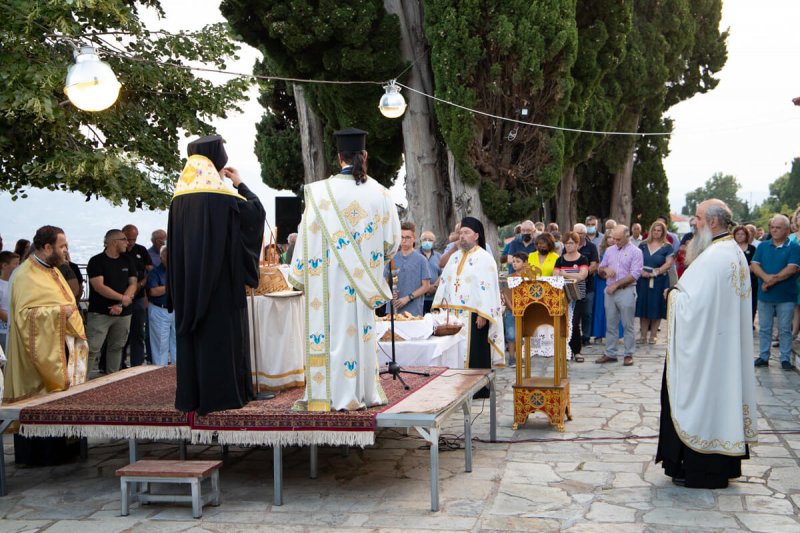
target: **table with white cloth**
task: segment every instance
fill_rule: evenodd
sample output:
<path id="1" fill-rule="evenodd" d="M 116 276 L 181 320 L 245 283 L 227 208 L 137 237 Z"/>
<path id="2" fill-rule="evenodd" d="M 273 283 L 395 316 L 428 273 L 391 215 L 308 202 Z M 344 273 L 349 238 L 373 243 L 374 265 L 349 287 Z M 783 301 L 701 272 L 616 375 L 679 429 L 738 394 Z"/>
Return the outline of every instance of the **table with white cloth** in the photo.
<path id="1" fill-rule="evenodd" d="M 405 367 L 418 366 L 442 366 L 452 368 L 464 368 L 467 351 L 467 340 L 465 335 L 456 334 L 442 337 L 433 336 L 423 340 L 411 340 L 395 341 L 396 357 L 397 363 Z M 391 341 L 379 343 L 378 355 L 381 366 L 385 363 L 391 361 Z"/>
<path id="2" fill-rule="evenodd" d="M 257 374 L 258 391 L 276 391 L 304 385 L 304 330 L 303 297 L 301 292 L 283 291 L 270 295 L 248 297 L 248 312 L 253 313 L 252 301 L 256 302 L 254 315 L 248 316 L 250 333 L 251 367 L 254 378 Z"/>

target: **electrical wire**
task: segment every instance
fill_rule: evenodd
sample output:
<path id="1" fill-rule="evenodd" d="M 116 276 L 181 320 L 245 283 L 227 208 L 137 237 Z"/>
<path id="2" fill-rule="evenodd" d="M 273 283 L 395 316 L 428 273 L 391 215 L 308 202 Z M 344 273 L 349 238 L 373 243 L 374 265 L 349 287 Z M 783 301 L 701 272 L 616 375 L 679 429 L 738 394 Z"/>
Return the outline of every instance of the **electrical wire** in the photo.
<path id="1" fill-rule="evenodd" d="M 563 127 L 523 121 L 520 120 L 493 114 L 464 106 L 423 92 L 395 81 L 397 86 L 402 87 L 410 91 L 444 104 L 446 104 L 472 113 L 507 122 L 523 125 L 553 130 L 568 132 L 601 135 L 636 136 L 670 136 L 673 132 L 626 132 L 593 130 L 589 130 Z"/>

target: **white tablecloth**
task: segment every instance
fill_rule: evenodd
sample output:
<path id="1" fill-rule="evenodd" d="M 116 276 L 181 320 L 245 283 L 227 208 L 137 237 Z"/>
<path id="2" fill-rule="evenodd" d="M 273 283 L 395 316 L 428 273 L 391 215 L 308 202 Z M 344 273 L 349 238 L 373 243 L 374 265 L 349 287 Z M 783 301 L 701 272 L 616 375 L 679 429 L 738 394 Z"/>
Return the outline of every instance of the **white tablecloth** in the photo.
<path id="1" fill-rule="evenodd" d="M 275 391 L 304 385 L 304 332 L 303 299 L 302 293 L 296 293 L 298 296 L 286 297 L 255 296 L 255 336 L 252 319 L 248 324 L 250 331 L 251 362 L 253 375 L 258 371 L 258 391 Z M 251 299 L 248 295 L 248 310 L 252 312 Z"/>
<path id="2" fill-rule="evenodd" d="M 395 341 L 396 359 L 401 366 L 443 366 L 453 368 L 464 368 L 467 351 L 467 340 L 465 335 L 457 334 L 448 336 L 439 337 L 433 336 L 425 340 Z M 378 351 L 379 361 L 382 367 L 391 359 L 391 342 L 380 342 Z"/>

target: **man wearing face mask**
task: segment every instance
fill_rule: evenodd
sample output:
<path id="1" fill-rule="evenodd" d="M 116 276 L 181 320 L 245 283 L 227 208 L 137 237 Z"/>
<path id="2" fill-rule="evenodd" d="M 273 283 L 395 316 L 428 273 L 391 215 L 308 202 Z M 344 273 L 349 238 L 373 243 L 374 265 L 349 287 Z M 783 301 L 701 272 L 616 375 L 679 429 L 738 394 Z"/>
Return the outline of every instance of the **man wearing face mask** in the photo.
<path id="1" fill-rule="evenodd" d="M 590 215 L 585 219 L 586 233 L 587 234 L 586 238 L 591 242 L 599 249 L 603 241 L 605 234 L 598 231 L 598 224 L 599 222 L 597 216 Z"/>
<path id="2" fill-rule="evenodd" d="M 534 236 L 535 228 L 534 224 L 531 220 L 527 220 L 521 223 L 520 238 L 512 241 L 508 246 L 509 250 L 508 255 L 509 257 L 521 252 L 526 254 L 530 254 L 538 250 L 534 241 Z M 508 269 L 510 274 L 514 271 L 509 261 Z"/>
<path id="3" fill-rule="evenodd" d="M 442 270 L 439 265 L 441 254 L 433 249 L 436 238 L 432 231 L 427 230 L 422 232 L 421 237 L 420 249 L 419 251 L 427 261 L 430 275 L 430 282 L 428 291 L 425 293 L 423 309 L 423 314 L 429 313 L 433 302 L 433 298 L 439 285 L 439 280 Z"/>

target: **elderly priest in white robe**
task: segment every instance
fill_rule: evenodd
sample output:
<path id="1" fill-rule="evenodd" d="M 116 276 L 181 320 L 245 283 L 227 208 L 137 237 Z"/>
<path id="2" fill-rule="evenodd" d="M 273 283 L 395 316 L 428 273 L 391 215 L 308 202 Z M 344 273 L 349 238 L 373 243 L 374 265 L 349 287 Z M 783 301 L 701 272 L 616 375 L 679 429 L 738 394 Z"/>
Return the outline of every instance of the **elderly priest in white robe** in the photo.
<path id="1" fill-rule="evenodd" d="M 440 277 L 440 284 L 433 301 L 432 309 L 451 309 L 461 316 L 468 329 L 469 344 L 468 349 L 467 364 L 468 368 L 487 368 L 505 366 L 505 346 L 497 265 L 492 255 L 486 250 L 485 231 L 481 222 L 473 217 L 465 217 L 460 224 L 458 250 L 449 259 Z M 489 396 L 489 389 L 485 388 L 475 394 L 474 398 L 484 398 Z"/>
<path id="2" fill-rule="evenodd" d="M 688 247 L 686 258 L 689 266 L 677 285 L 668 293 L 668 342 L 661 396 L 662 408 L 656 463 L 662 462 L 666 475 L 672 477 L 675 484 L 693 488 L 726 488 L 729 480 L 741 476 L 741 460 L 749 458 L 749 445 L 757 441 L 757 429 L 755 391 L 750 273 L 745 256 L 728 231 L 732 221 L 731 210 L 721 200 L 708 200 L 698 205 L 696 232 Z"/>
<path id="3" fill-rule="evenodd" d="M 337 175 L 305 186 L 305 208 L 294 251 L 289 281 L 294 287 L 305 291 L 304 299 L 306 322 L 305 355 L 305 396 L 295 404 L 295 409 L 312 411 L 355 410 L 388 403 L 380 384 L 374 310 L 390 301 L 391 293 L 383 274 L 384 265 L 398 250 L 401 230 L 397 210 L 388 190 L 366 174 L 366 132 L 351 127 L 335 133 L 341 170 Z"/>

